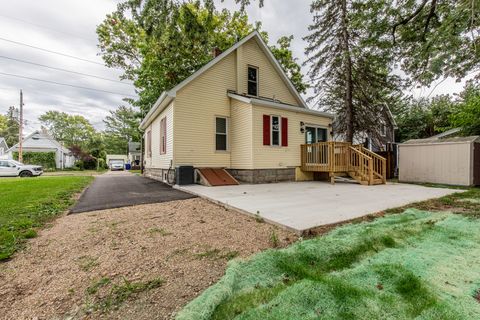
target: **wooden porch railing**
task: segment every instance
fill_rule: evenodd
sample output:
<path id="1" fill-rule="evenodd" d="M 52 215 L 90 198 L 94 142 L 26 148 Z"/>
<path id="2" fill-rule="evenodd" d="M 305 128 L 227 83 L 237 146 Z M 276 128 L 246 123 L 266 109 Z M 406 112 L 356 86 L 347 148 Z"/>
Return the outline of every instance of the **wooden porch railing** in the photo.
<path id="1" fill-rule="evenodd" d="M 353 145 L 349 143 L 341 142 L 320 142 L 322 143 L 307 144 L 301 145 L 301 167 L 303 171 L 329 172 L 331 177 L 339 173 L 344 173 L 348 174 L 361 183 L 366 184 L 386 183 L 386 159 L 367 149 L 360 145 Z"/>

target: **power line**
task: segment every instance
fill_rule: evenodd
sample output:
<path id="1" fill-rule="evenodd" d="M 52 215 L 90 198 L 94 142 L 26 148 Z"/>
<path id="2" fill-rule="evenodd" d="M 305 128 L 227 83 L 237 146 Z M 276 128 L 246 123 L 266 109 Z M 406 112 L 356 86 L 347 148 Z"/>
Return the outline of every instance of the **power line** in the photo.
<path id="1" fill-rule="evenodd" d="M 101 92 L 119 95 L 132 97 L 136 97 L 136 96 L 128 94 L 126 94 L 115 92 L 104 90 L 86 87 L 69 84 L 62 83 L 58 82 L 40 79 L 29 77 L 19 75 L 0 72 L 0 75 L 4 75 L 14 77 L 26 79 L 30 80 L 43 82 L 53 84 L 77 88 L 88 90 Z"/>
<path id="2" fill-rule="evenodd" d="M 69 70 L 50 66 L 33 62 L 14 58 L 0 55 L 0 58 L 16 61 L 23 63 L 39 66 L 46 68 L 57 70 L 61 71 L 80 75 L 99 79 L 114 82 L 120 83 L 124 85 L 133 85 L 130 83 L 126 83 L 119 80 L 111 79 L 98 76 L 79 72 Z"/>
<path id="3" fill-rule="evenodd" d="M 63 34 L 76 37 L 87 41 L 92 41 L 92 39 L 89 39 L 79 35 L 66 32 L 54 29 L 49 27 L 34 23 L 30 22 L 29 21 L 0 14 L 0 16 L 5 18 L 13 20 L 27 24 L 40 28 Z"/>
<path id="4" fill-rule="evenodd" d="M 43 48 L 31 45 L 24 43 L 11 40 L 0 37 L 0 40 L 8 42 L 19 45 L 28 47 L 42 51 L 67 57 L 70 58 L 75 59 L 86 62 L 103 66 L 105 67 L 106 66 L 102 63 L 91 60 L 86 59 L 71 55 Z"/>

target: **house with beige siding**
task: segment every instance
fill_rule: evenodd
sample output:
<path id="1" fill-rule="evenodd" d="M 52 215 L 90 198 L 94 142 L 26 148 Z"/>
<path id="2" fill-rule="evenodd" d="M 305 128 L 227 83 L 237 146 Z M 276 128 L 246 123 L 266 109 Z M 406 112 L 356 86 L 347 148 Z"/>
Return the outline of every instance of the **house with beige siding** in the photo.
<path id="1" fill-rule="evenodd" d="M 258 32 L 255 31 L 224 52 L 215 57 L 206 65 L 169 91 L 163 92 L 141 123 L 140 127 L 144 132 L 144 175 L 172 183 L 176 168 L 183 166 L 192 166 L 197 169 L 208 168 L 224 169 L 240 182 L 254 183 L 295 180 L 306 177 L 299 169 L 301 162 L 301 144 L 330 140 L 333 115 L 309 109 Z"/>

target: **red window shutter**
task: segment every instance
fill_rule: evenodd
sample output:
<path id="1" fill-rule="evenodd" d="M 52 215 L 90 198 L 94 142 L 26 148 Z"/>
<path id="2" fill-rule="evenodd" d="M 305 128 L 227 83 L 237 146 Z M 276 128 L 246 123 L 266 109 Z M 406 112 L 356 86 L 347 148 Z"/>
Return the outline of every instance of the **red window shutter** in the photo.
<path id="1" fill-rule="evenodd" d="M 263 145 L 270 145 L 270 116 L 268 115 L 263 115 Z"/>
<path id="2" fill-rule="evenodd" d="M 288 118 L 283 118 L 282 116 L 281 121 L 281 138 L 282 146 L 288 146 Z"/>

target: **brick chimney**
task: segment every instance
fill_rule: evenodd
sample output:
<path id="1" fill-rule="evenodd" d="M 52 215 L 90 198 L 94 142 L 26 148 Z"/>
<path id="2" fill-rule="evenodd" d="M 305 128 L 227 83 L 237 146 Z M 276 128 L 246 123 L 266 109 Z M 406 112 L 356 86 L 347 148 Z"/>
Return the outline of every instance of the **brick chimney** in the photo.
<path id="1" fill-rule="evenodd" d="M 213 58 L 215 58 L 221 54 L 222 52 L 218 47 L 214 47 L 212 50 L 212 54 Z"/>

